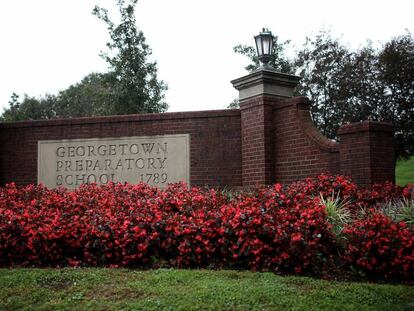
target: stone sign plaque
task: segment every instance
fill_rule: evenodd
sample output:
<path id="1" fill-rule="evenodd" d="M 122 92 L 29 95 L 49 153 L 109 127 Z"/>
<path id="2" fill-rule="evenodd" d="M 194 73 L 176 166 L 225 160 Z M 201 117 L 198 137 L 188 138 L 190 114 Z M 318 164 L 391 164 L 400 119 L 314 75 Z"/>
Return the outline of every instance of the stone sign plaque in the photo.
<path id="1" fill-rule="evenodd" d="M 78 187 L 82 184 L 91 183 L 105 184 L 109 181 L 136 184 L 140 182 L 145 182 L 151 185 L 163 188 L 169 183 L 183 181 L 189 183 L 190 167 L 189 134 L 180 134 L 178 135 L 144 136 L 134 137 L 106 138 L 59 140 L 47 140 L 38 142 L 38 182 L 50 188 L 55 188 L 61 186 L 73 189 Z"/>

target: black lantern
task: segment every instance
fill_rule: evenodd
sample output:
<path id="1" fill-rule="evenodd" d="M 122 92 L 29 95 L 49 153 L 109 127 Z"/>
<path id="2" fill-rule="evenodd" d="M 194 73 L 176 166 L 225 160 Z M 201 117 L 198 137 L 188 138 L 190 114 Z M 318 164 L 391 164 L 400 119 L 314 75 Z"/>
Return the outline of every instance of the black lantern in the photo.
<path id="1" fill-rule="evenodd" d="M 260 61 L 263 65 L 264 67 L 268 67 L 268 63 L 270 59 L 272 53 L 273 41 L 273 37 L 272 32 L 266 29 L 264 27 L 262 31 L 259 35 L 255 36 L 256 50 L 257 48 L 258 57 Z"/>

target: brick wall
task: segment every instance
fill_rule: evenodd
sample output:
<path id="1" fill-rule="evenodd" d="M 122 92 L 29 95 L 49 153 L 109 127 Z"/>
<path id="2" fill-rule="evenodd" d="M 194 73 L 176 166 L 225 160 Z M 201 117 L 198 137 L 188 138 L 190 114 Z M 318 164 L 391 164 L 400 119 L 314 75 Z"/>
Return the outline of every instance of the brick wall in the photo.
<path id="1" fill-rule="evenodd" d="M 342 126 L 338 132 L 340 140 L 340 153 L 341 173 L 352 177 L 359 184 L 363 186 L 369 186 L 375 183 L 386 181 L 395 182 L 394 165 L 393 130 L 391 124 L 370 121 L 366 121 Z"/>
<path id="2" fill-rule="evenodd" d="M 391 125 L 375 122 L 365 122 L 343 126 L 339 130 L 340 143 L 326 138 L 315 128 L 309 112 L 309 99 L 302 97 L 285 99 L 267 95 L 257 95 L 240 101 L 241 109 L 209 111 L 101 117 L 43 121 L 31 121 L 0 124 L 0 184 L 14 181 L 20 184 L 37 183 L 37 141 L 48 140 L 160 135 L 165 134 L 190 134 L 190 184 L 195 185 L 225 186 L 237 188 L 253 186 L 277 182 L 286 183 L 324 172 L 339 173 L 351 176 L 359 185 L 370 185 L 375 182 L 394 181 L 393 132 Z"/>
<path id="3" fill-rule="evenodd" d="M 190 133 L 190 181 L 192 185 L 204 185 L 240 187 L 242 183 L 241 174 L 241 151 L 240 110 L 222 110 L 216 111 L 188 112 L 123 116 L 118 116 L 42 121 L 31 121 L 0 124 L 0 183 L 3 184 L 13 181 L 20 184 L 37 183 L 37 141 L 42 140 L 136 136 Z"/>
<path id="4" fill-rule="evenodd" d="M 316 129 L 311 118 L 309 110 L 309 100 L 305 97 L 298 97 L 290 99 L 275 102 L 273 114 L 274 126 L 275 177 L 278 182 L 286 183 L 324 172 L 339 173 L 339 148 L 338 143 L 326 138 Z"/>

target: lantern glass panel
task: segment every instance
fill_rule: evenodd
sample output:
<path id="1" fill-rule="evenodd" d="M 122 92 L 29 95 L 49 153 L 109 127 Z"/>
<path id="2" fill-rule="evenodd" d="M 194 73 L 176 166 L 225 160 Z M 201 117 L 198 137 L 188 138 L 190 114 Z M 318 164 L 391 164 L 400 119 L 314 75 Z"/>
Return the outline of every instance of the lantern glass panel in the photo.
<path id="1" fill-rule="evenodd" d="M 257 52 L 258 52 L 258 56 L 264 55 L 263 54 L 263 52 L 262 37 L 259 35 L 255 37 Z"/>
<path id="2" fill-rule="evenodd" d="M 271 37 L 269 36 L 264 36 L 263 41 L 263 54 L 268 55 L 272 54 L 271 53 Z"/>

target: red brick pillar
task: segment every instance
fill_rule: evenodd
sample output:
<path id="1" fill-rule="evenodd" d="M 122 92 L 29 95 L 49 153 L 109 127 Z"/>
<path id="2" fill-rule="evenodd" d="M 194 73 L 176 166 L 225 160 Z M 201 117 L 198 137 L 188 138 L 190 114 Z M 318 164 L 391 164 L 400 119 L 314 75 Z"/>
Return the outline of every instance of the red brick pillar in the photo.
<path id="1" fill-rule="evenodd" d="M 346 125 L 340 127 L 338 134 L 340 141 L 339 147 L 340 153 L 340 168 L 341 174 L 351 176 L 356 183 L 361 186 L 366 187 L 376 183 L 381 183 L 387 181 L 395 182 L 394 144 L 393 135 L 393 127 L 387 123 L 369 121 L 354 123 Z"/>
<path id="2" fill-rule="evenodd" d="M 298 83 L 300 78 L 295 76 L 285 74 L 269 69 L 262 68 L 246 76 L 232 81 L 233 85 L 239 92 L 239 99 L 241 114 L 242 156 L 242 182 L 244 187 L 253 187 L 259 185 L 270 184 L 274 182 L 274 145 L 273 108 L 282 99 L 292 97 L 294 88 Z"/>
<path id="3" fill-rule="evenodd" d="M 273 116 L 272 112 L 273 108 L 271 102 L 263 96 L 257 97 L 244 101 L 240 103 L 241 115 L 242 154 L 242 178 L 243 186 L 251 187 L 256 185 L 271 184 L 274 180 L 273 142 L 273 126 L 272 122 Z"/>

